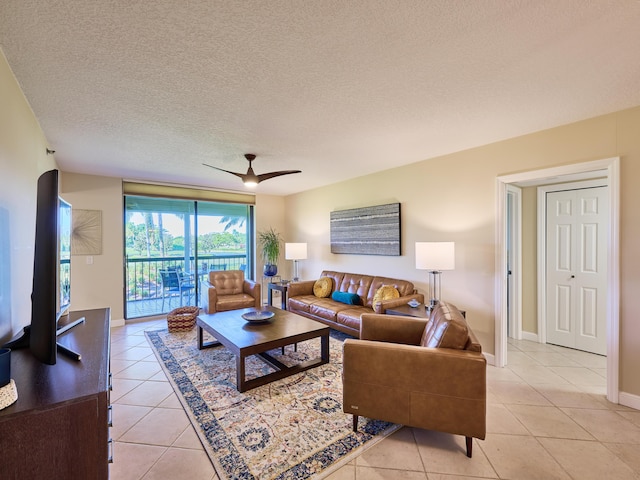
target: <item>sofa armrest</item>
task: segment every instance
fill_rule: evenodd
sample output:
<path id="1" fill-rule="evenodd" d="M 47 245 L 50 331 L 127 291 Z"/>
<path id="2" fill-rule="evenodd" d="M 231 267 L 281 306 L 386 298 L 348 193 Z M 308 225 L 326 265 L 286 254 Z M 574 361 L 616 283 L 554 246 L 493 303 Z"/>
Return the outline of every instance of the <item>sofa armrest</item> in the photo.
<path id="1" fill-rule="evenodd" d="M 289 298 L 297 296 L 306 295 L 313 295 L 313 287 L 315 283 L 315 280 L 308 280 L 306 281 L 290 282 L 288 285 L 288 294 Z"/>
<path id="2" fill-rule="evenodd" d="M 260 283 L 253 281 L 254 280 L 245 279 L 243 283 L 243 293 L 247 294 L 255 299 L 255 308 L 260 308 L 261 304 L 261 287 Z"/>
<path id="3" fill-rule="evenodd" d="M 201 306 L 205 313 L 216 313 L 217 295 L 217 291 L 214 285 L 207 280 L 203 280 L 201 284 Z"/>
<path id="4" fill-rule="evenodd" d="M 410 300 L 414 299 L 421 303 L 424 303 L 424 295 L 419 293 L 408 295 L 393 299 L 384 300 L 379 302 L 374 303 L 372 306 L 375 313 L 385 314 L 386 310 L 392 308 L 407 304 Z"/>
<path id="5" fill-rule="evenodd" d="M 399 389 L 457 398 L 486 400 L 486 359 L 481 353 L 468 351 L 397 344 L 364 340 L 346 339 L 343 348 L 343 378 L 345 382 L 384 386 Z"/>
<path id="6" fill-rule="evenodd" d="M 387 342 L 411 345 L 419 345 L 423 333 L 429 320 L 427 319 L 401 316 L 365 313 L 361 315 L 360 330 L 360 339 L 382 342 Z"/>

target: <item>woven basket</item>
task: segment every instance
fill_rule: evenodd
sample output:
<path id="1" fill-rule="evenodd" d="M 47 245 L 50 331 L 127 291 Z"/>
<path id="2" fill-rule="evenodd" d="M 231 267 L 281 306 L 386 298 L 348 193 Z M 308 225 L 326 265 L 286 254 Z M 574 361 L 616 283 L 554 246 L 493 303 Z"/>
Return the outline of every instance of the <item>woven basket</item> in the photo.
<path id="1" fill-rule="evenodd" d="M 191 330 L 195 325 L 197 316 L 199 312 L 199 307 L 195 306 L 188 306 L 186 307 L 180 307 L 173 310 L 167 315 L 168 329 L 169 332 L 186 332 Z"/>

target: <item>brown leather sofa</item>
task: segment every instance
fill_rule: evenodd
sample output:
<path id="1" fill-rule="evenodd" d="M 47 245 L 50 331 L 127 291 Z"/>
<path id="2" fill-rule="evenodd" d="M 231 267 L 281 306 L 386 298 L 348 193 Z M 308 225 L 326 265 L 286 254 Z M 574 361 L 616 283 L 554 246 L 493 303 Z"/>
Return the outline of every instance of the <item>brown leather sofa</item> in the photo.
<path id="1" fill-rule="evenodd" d="M 218 311 L 224 311 L 254 307 L 258 309 L 261 305 L 261 295 L 260 284 L 251 280 L 245 279 L 243 270 L 225 270 L 223 271 L 210 271 L 207 280 L 202 281 L 201 286 L 201 306 L 205 313 L 214 313 Z"/>
<path id="2" fill-rule="evenodd" d="M 385 315 L 369 314 L 362 316 L 360 339 L 346 339 L 343 349 L 343 412 L 353 414 L 353 427 L 356 432 L 359 416 L 465 436 L 467 457 L 472 457 L 472 437 L 484 439 L 486 434 L 486 363 L 480 344 L 457 308 L 442 301 L 432 312 L 429 320 L 410 317 L 395 317 L 391 323 Z"/>
<path id="3" fill-rule="evenodd" d="M 360 318 L 362 314 L 371 313 L 384 313 L 387 309 L 407 304 L 408 300 L 415 299 L 423 304 L 424 296 L 416 292 L 414 285 L 408 281 L 384 277 L 332 271 L 323 271 L 320 277 L 328 277 L 332 279 L 332 286 L 330 294 L 336 291 L 354 293 L 360 296 L 361 305 L 350 305 L 333 300 L 331 296 L 321 297 L 314 295 L 314 286 L 316 280 L 289 283 L 288 291 L 288 309 L 292 312 L 321 322 L 339 331 L 358 337 L 360 333 Z M 379 288 L 385 285 L 389 285 L 394 287 L 398 290 L 399 298 L 383 300 L 374 304 L 374 297 Z"/>

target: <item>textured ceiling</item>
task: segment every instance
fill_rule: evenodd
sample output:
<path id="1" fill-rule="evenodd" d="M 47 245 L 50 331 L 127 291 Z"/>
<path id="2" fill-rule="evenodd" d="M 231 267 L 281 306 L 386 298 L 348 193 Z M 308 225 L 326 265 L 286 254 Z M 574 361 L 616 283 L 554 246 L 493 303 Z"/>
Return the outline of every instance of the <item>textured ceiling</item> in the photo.
<path id="1" fill-rule="evenodd" d="M 237 190 L 245 189 L 238 178 L 203 166 L 202 162 L 243 173 L 248 166 L 243 153 L 257 153 L 254 169 L 258 174 L 274 170 L 301 169 L 303 173 L 269 180 L 257 185 L 257 193 L 289 194 L 440 155 L 640 105 L 640 1 L 571 0 L 533 1 L 459 0 L 318 0 L 314 1 L 114 0 L 1 0 L 0 5 L 0 45 L 40 123 L 62 170 Z"/>

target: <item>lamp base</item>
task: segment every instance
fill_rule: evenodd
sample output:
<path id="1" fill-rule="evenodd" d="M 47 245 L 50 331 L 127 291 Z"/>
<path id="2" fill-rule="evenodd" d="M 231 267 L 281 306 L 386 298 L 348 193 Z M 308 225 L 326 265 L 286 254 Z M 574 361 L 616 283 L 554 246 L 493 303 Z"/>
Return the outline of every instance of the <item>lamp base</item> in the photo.
<path id="1" fill-rule="evenodd" d="M 429 272 L 429 292 L 431 300 L 430 299 L 430 304 L 433 308 L 439 302 L 441 291 L 441 271 L 434 270 Z"/>

